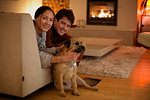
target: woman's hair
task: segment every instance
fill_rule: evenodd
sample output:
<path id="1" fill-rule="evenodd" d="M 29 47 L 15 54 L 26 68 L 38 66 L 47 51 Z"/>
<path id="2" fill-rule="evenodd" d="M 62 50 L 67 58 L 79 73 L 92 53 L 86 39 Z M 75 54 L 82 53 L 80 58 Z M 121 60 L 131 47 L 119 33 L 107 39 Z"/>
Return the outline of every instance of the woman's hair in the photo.
<path id="1" fill-rule="evenodd" d="M 58 11 L 55 17 L 57 20 L 58 21 L 65 16 L 66 17 L 71 21 L 71 24 L 75 23 L 74 22 L 74 18 L 75 20 L 73 12 L 71 11 L 73 10 L 71 10 L 62 9 Z"/>
<path id="2" fill-rule="evenodd" d="M 37 18 L 43 13 L 47 10 L 53 11 L 52 12 L 54 15 L 55 17 L 55 13 L 54 12 L 50 7 L 46 6 L 42 6 L 38 8 L 35 13 L 34 18 L 35 20 Z"/>

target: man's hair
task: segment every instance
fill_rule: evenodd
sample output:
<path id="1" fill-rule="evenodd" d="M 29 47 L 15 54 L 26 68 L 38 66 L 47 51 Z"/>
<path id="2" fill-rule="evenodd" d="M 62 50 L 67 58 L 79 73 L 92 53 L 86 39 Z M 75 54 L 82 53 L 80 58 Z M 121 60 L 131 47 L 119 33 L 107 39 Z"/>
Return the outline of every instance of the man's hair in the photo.
<path id="1" fill-rule="evenodd" d="M 52 12 L 54 15 L 55 16 L 54 12 L 50 7 L 46 6 L 42 6 L 38 8 L 35 13 L 34 18 L 36 19 L 37 18 L 47 10 L 53 11 Z"/>
<path id="2" fill-rule="evenodd" d="M 74 18 L 75 20 L 73 12 L 71 11 L 73 10 L 68 9 L 70 10 L 62 9 L 58 11 L 55 17 L 57 20 L 58 22 L 61 18 L 66 17 L 71 21 L 71 26 L 74 22 Z"/>

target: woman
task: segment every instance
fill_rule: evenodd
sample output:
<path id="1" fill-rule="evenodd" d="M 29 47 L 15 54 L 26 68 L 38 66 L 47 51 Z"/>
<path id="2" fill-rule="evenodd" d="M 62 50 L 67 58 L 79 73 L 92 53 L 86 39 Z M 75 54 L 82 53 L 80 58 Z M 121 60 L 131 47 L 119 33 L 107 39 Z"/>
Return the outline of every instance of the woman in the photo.
<path id="1" fill-rule="evenodd" d="M 38 46 L 39 47 L 39 51 L 42 65 L 42 67 L 47 67 L 51 66 L 52 63 L 56 63 L 72 61 L 76 61 L 78 58 L 80 54 L 72 52 L 73 50 L 73 49 L 64 54 L 65 55 L 59 56 L 54 56 L 54 54 L 62 47 L 58 47 L 46 48 L 46 43 L 45 45 L 46 37 L 46 33 L 51 27 L 53 23 L 54 17 L 55 15 L 53 11 L 50 7 L 46 6 L 42 6 L 36 10 L 34 18 L 35 18 L 34 22 L 36 31 L 37 34 L 36 34 Z"/>

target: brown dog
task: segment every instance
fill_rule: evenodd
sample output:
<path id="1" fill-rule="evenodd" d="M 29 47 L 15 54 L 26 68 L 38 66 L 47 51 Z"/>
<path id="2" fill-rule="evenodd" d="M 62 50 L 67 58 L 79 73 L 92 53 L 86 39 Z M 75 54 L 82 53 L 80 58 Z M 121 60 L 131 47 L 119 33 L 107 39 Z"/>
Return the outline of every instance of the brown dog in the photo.
<path id="1" fill-rule="evenodd" d="M 58 63 L 54 64 L 53 69 L 53 74 L 54 84 L 55 88 L 59 90 L 60 92 L 60 96 L 65 97 L 66 95 L 64 90 L 73 90 L 73 95 L 78 96 L 79 96 L 79 93 L 77 89 L 77 81 L 81 82 L 79 83 L 81 84 L 87 88 L 93 90 L 97 91 L 98 89 L 99 88 L 89 86 L 85 81 L 78 76 L 77 75 L 77 69 L 76 62 L 66 62 L 62 63 Z M 62 51 L 61 51 L 56 55 L 62 55 L 73 47 L 75 48 L 74 52 L 80 53 L 85 51 L 85 45 L 82 44 L 82 41 L 78 41 L 80 40 L 73 38 L 69 40 L 64 43 L 64 47 Z M 70 84 L 67 83 L 71 82 L 70 83 Z"/>

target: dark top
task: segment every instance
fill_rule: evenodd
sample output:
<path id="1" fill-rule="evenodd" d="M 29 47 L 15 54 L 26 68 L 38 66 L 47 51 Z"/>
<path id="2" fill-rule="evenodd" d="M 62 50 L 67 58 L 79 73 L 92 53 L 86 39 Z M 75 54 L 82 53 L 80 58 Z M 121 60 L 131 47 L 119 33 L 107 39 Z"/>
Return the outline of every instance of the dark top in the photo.
<path id="1" fill-rule="evenodd" d="M 61 46 L 65 41 L 73 37 L 71 37 L 71 36 L 66 33 L 63 35 L 62 36 L 57 33 L 53 25 L 52 28 L 47 32 L 46 39 L 46 47 L 48 48 Z"/>

